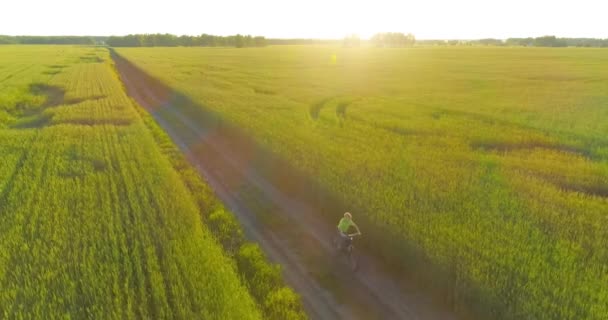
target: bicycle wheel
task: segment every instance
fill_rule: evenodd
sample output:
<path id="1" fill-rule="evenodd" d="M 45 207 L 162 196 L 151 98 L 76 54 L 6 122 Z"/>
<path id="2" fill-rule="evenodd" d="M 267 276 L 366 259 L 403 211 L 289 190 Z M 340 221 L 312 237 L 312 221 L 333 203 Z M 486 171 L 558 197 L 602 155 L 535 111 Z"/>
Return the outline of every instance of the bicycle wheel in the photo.
<path id="1" fill-rule="evenodd" d="M 357 271 L 359 267 L 358 260 L 357 262 L 356 256 L 354 252 L 354 247 L 351 246 L 348 256 L 348 261 L 352 271 Z"/>
<path id="2" fill-rule="evenodd" d="M 332 247 L 334 255 L 338 255 L 340 251 L 340 241 L 341 239 L 337 236 L 333 236 L 332 239 Z"/>

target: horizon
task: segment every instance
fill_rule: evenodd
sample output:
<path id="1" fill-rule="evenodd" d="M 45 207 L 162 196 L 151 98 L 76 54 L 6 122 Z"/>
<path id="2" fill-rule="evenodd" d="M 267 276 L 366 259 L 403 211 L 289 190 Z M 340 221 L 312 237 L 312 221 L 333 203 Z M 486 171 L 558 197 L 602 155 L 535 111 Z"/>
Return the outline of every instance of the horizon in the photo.
<path id="1" fill-rule="evenodd" d="M 416 41 L 473 41 L 489 39 L 505 41 L 509 39 L 521 39 L 556 36 L 556 38 L 583 39 L 591 39 L 608 40 L 608 37 L 595 38 L 591 37 L 564 37 L 557 35 L 549 34 L 538 36 L 506 37 L 508 38 L 494 38 L 490 37 L 486 38 L 419 38 L 414 34 L 412 34 L 416 37 Z M 136 34 L 104 35 L 85 35 L 63 34 L 17 34 L 13 35 L 7 34 L 0 34 L 0 36 L 19 37 L 87 37 L 98 38 L 121 37 Z M 263 35 L 242 33 L 223 35 L 222 36 L 233 36 L 237 35 L 248 36 L 261 36 L 267 39 L 276 40 L 308 40 L 331 41 L 342 41 L 344 37 L 350 36 L 354 35 L 352 34 L 339 38 L 316 38 L 310 37 L 304 38 L 290 37 L 292 38 L 285 37 L 283 38 L 267 37 Z M 180 37 L 181 36 L 199 36 L 203 34 L 206 34 L 214 36 L 220 36 L 220 35 L 206 33 L 204 32 L 196 34 L 173 34 L 165 32 L 159 32 L 157 33 L 140 33 L 143 34 L 169 34 Z M 371 41 L 371 37 L 364 38 L 360 37 L 361 41 Z M 376 32 L 379 33 L 386 33 L 384 32 Z"/>
<path id="2" fill-rule="evenodd" d="M 177 35 L 199 35 L 204 33 L 222 36 L 240 34 L 247 34 L 275 39 L 309 39 L 332 40 L 355 34 L 366 40 L 378 32 L 395 32 L 412 33 L 420 40 L 458 40 L 524 38 L 551 35 L 562 38 L 608 38 L 608 24 L 602 17 L 608 5 L 589 0 L 583 0 L 573 3 L 566 1 L 538 1 L 531 3 L 522 0 L 493 4 L 480 0 L 466 0 L 458 3 L 442 0 L 401 3 L 387 0 L 369 1 L 337 1 L 328 3 L 318 0 L 303 2 L 288 2 L 276 0 L 266 0 L 256 3 L 234 0 L 217 3 L 200 3 L 193 0 L 174 0 L 169 7 L 163 1 L 131 2 L 108 0 L 101 6 L 91 6 L 79 1 L 59 0 L 51 2 L 31 0 L 5 4 L 5 12 L 12 13 L 0 21 L 0 34 L 15 36 L 110 36 L 114 35 L 167 33 Z"/>

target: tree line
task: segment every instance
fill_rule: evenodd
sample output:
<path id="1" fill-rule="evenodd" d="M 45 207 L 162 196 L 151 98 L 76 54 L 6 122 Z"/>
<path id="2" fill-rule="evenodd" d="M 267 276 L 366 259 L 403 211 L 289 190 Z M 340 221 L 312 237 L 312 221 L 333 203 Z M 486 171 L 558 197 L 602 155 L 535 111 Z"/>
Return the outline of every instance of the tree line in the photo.
<path id="1" fill-rule="evenodd" d="M 60 44 L 83 45 L 92 45 L 97 44 L 104 41 L 105 37 L 83 36 L 14 36 L 0 35 L 0 44 Z"/>
<path id="2" fill-rule="evenodd" d="M 509 38 L 505 40 L 501 39 L 496 39 L 490 38 L 474 40 L 422 40 L 418 41 L 419 44 L 428 45 L 441 45 L 464 46 L 482 45 L 483 46 L 515 46 L 538 47 L 608 47 L 608 39 L 586 38 L 560 38 L 553 36 L 541 36 L 543 37 L 513 38 Z"/>
<path id="3" fill-rule="evenodd" d="M 125 36 L 111 36 L 106 39 L 106 44 L 113 47 L 167 47 L 182 46 L 189 47 L 193 46 L 214 47 L 218 47 L 222 46 L 227 47 L 260 47 L 266 45 L 266 39 L 262 36 L 240 35 L 240 34 L 229 36 L 216 36 L 207 34 L 203 34 L 199 36 L 188 36 L 186 35 L 178 36 L 170 34 L 132 34 Z"/>
<path id="4" fill-rule="evenodd" d="M 370 40 L 373 45 L 379 47 L 408 47 L 413 46 L 416 42 L 415 36 L 409 32 L 408 34 L 392 32 L 386 33 L 379 33 L 374 35 Z"/>
<path id="5" fill-rule="evenodd" d="M 342 41 L 342 45 L 345 47 L 358 47 L 364 43 L 368 43 L 374 46 L 379 47 L 409 47 L 413 46 L 416 42 L 415 36 L 410 33 L 406 34 L 402 33 L 398 33 L 378 33 L 373 36 L 369 41 L 365 41 L 361 40 L 359 36 L 354 34 L 346 36 Z"/>
<path id="6" fill-rule="evenodd" d="M 338 45 L 342 42 L 340 40 L 332 39 L 318 39 L 310 38 L 306 39 L 302 38 L 282 39 L 275 38 L 267 39 L 267 44 L 270 45 Z"/>
<path id="7" fill-rule="evenodd" d="M 554 36 L 543 36 L 545 37 L 531 38 L 510 38 L 505 41 L 505 45 L 510 45 L 546 47 L 566 47 L 570 46 L 583 47 L 608 47 L 608 39 L 580 38 L 558 38 Z"/>
<path id="8" fill-rule="evenodd" d="M 0 35 L 0 44 L 54 44 L 77 45 L 101 45 L 105 44 L 116 47 L 190 46 L 221 47 L 259 47 L 269 45 L 311 45 L 315 44 L 326 45 L 342 45 L 346 47 L 356 47 L 366 43 L 379 47 L 403 47 L 412 46 L 417 43 L 423 45 L 436 45 L 469 46 L 477 45 L 488 46 L 516 46 L 539 47 L 608 47 L 608 39 L 586 38 L 560 38 L 553 36 L 499 39 L 490 38 L 473 40 L 416 40 L 413 34 L 395 33 L 378 33 L 368 41 L 361 40 L 357 35 L 350 35 L 341 40 L 311 39 L 267 39 L 261 36 L 242 35 L 224 36 L 217 36 L 206 34 L 195 36 L 164 34 L 133 34 L 124 36 L 14 36 Z"/>

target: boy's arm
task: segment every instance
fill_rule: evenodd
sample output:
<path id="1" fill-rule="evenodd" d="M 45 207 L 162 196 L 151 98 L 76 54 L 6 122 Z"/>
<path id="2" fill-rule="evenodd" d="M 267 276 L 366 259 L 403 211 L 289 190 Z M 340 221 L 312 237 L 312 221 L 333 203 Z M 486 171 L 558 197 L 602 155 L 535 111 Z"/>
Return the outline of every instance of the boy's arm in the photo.
<path id="1" fill-rule="evenodd" d="M 355 228 L 356 229 L 358 234 L 361 234 L 359 227 L 358 227 L 354 221 L 353 220 L 352 224 Z"/>

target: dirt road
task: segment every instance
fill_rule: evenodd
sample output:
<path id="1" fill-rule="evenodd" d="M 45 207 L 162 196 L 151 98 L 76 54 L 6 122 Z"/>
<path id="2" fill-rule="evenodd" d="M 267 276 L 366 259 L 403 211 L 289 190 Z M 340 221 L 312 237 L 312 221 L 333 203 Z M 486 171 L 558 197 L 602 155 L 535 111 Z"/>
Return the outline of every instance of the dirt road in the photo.
<path id="1" fill-rule="evenodd" d="M 457 319 L 446 307 L 421 294 L 416 289 L 391 276 L 374 257 L 358 251 L 361 270 L 355 273 L 351 272 L 344 260 L 334 256 L 329 239 L 333 235 L 335 227 L 319 217 L 317 208 L 283 191 L 264 175 L 255 170 L 254 161 L 256 150 L 243 150 L 242 146 L 236 145 L 220 130 L 207 128 L 184 111 L 174 97 L 173 91 L 154 80 L 126 60 L 114 55 L 117 68 L 128 92 L 139 104 L 146 108 L 180 148 L 230 210 L 236 214 L 249 239 L 259 243 L 271 260 L 282 265 L 286 282 L 300 294 L 310 319 Z"/>

